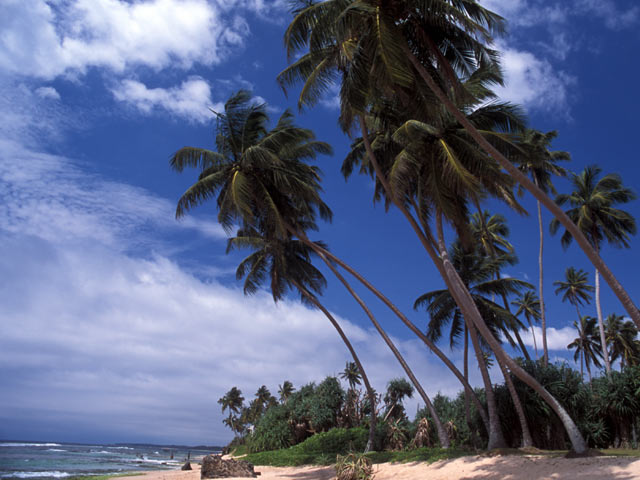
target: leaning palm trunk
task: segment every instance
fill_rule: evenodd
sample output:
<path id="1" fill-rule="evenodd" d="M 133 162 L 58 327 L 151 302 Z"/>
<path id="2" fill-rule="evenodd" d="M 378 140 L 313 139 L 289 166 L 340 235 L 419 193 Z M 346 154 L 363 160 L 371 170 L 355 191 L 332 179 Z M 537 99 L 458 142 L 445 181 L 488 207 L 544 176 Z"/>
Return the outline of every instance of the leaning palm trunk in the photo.
<path id="1" fill-rule="evenodd" d="M 603 357 L 607 374 L 607 375 L 611 375 L 611 368 L 608 351 L 602 313 L 600 298 L 600 281 L 598 269 L 596 267 L 595 274 L 595 294 L 596 306 L 599 329 Z"/>
<path id="2" fill-rule="evenodd" d="M 433 405 L 428 396 L 410 368 L 397 348 L 380 325 L 373 314 L 362 299 L 358 295 L 351 286 L 324 254 L 322 249 L 307 239 L 305 240 L 306 236 L 300 234 L 291 228 L 291 233 L 295 234 L 311 247 L 325 263 L 336 277 L 345 287 L 365 312 L 378 332 L 403 368 L 405 372 L 425 403 L 435 423 L 440 443 L 443 448 L 448 448 L 451 444 L 447 433 L 439 418 Z"/>
<path id="3" fill-rule="evenodd" d="M 455 105 L 436 83 L 406 44 L 403 42 L 402 48 L 414 67 L 431 90 L 441 102 L 449 113 L 454 116 L 477 143 L 495 160 L 519 183 L 525 188 L 552 213 L 573 237 L 592 263 L 598 269 L 620 301 L 636 325 L 640 330 L 640 312 L 626 291 L 581 231 L 558 205 L 505 157 L 489 142 L 484 137 Z"/>
<path id="4" fill-rule="evenodd" d="M 468 392 L 476 407 L 486 429 L 489 430 L 489 421 L 485 410 L 477 396 L 468 382 L 468 376 L 462 374 L 446 355 L 423 333 L 383 294 L 354 269 L 330 252 L 321 248 L 309 241 L 307 237 L 302 234 L 295 234 L 305 243 L 320 252 L 329 259 L 337 264 L 353 276 L 385 304 L 388 308 L 392 310 L 397 317 L 434 353 L 439 357 L 451 371 L 461 382 L 466 392 Z"/>
<path id="5" fill-rule="evenodd" d="M 530 328 L 534 345 L 534 350 L 536 358 L 537 361 L 539 358 L 537 347 L 537 343 L 533 323 L 530 317 L 527 314 L 527 320 L 530 326 Z"/>
<path id="6" fill-rule="evenodd" d="M 484 359 L 477 332 L 473 323 L 468 322 L 467 326 L 474 349 L 484 385 L 489 417 L 489 433 L 488 449 L 503 448 L 506 446 L 500 422 L 497 405 L 493 388 L 485 359 Z"/>
<path id="7" fill-rule="evenodd" d="M 497 358 L 497 362 L 500 368 L 514 405 L 522 431 L 522 447 L 529 447 L 533 446 L 533 442 L 526 418 L 523 407 L 510 375 L 508 371 L 501 361 Z"/>
<path id="8" fill-rule="evenodd" d="M 356 364 L 361 375 L 368 395 L 371 407 L 369 434 L 368 442 L 365 448 L 365 453 L 373 450 L 376 425 L 376 396 L 358 356 L 348 338 L 337 321 L 325 307 L 321 304 L 317 298 L 296 282 L 293 283 L 305 297 L 323 313 L 329 320 L 338 333 L 351 354 L 353 359 Z"/>

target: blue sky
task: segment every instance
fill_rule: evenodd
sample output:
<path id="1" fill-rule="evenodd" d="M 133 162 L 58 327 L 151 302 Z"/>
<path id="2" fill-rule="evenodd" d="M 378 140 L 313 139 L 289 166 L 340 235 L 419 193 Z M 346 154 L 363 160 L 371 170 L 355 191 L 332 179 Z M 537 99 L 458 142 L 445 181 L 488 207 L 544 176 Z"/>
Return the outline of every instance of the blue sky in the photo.
<path id="1" fill-rule="evenodd" d="M 273 117 L 295 104 L 295 91 L 286 99 L 274 78 L 288 64 L 281 40 L 288 19 L 287 2 L 260 0 L 210 1 L 201 0 L 5 0 L 0 3 L 0 239 L 2 243 L 0 301 L 0 438 L 75 441 L 140 441 L 219 444 L 229 440 L 216 400 L 234 384 L 249 396 L 265 383 L 274 393 L 285 378 L 299 385 L 340 372 L 349 356 L 325 318 L 291 300 L 275 305 L 266 292 L 246 299 L 233 275 L 239 256 L 224 256 L 225 234 L 217 224 L 213 206 L 203 207 L 178 223 L 173 217 L 176 200 L 194 179 L 194 171 L 178 175 L 168 169 L 168 156 L 183 145 L 211 146 L 214 123 L 209 108 L 219 109 L 231 92 L 250 88 L 258 101 L 266 101 Z M 632 57 L 639 43 L 640 9 L 633 0 L 487 0 L 483 2 L 509 19 L 509 35 L 497 40 L 508 82 L 499 95 L 526 107 L 533 128 L 560 131 L 554 147 L 571 152 L 574 172 L 593 162 L 621 175 L 627 187 L 638 188 L 636 113 L 640 106 L 636 87 L 638 68 Z M 443 285 L 400 216 L 372 203 L 372 182 L 355 176 L 346 183 L 338 171 L 350 141 L 337 129 L 337 101 L 330 94 L 315 108 L 297 119 L 335 147 L 335 156 L 321 158 L 326 199 L 335 212 L 334 223 L 323 226 L 317 236 L 374 282 L 422 327 L 427 319 L 410 309 L 416 296 Z M 400 372 L 356 305 L 331 278 L 323 301 L 344 322 L 378 390 Z M 564 347 L 573 337 L 574 309 L 555 298 L 552 285 L 570 264 L 594 273 L 579 249 L 561 250 L 558 240 L 547 235 L 545 265 L 550 347 L 552 358 L 567 358 Z M 376 313 L 400 346 L 430 394 L 458 392 L 458 383 L 387 312 L 372 301 Z M 537 226 L 534 202 L 524 196 L 530 217 L 518 217 L 491 203 L 487 207 L 507 215 L 520 262 L 507 274 L 537 283 Z M 640 289 L 635 269 L 637 238 L 629 252 L 604 247 L 603 256 L 634 298 Z M 604 314 L 623 311 L 605 285 L 602 296 Z M 638 201 L 626 208 L 638 218 Z M 567 181 L 557 181 L 559 191 L 568 191 Z"/>

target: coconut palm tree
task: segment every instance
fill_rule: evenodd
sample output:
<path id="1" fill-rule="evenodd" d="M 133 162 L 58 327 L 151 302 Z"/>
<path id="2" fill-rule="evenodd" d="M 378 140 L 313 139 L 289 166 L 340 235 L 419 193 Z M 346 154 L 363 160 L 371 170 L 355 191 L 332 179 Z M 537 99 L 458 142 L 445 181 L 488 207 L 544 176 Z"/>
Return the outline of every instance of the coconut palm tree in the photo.
<path id="1" fill-rule="evenodd" d="M 416 82 L 421 79 L 430 91 L 470 134 L 472 138 L 512 176 L 546 206 L 572 234 L 589 258 L 602 273 L 635 322 L 640 326 L 640 313 L 629 296 L 580 231 L 554 202 L 521 172 L 470 122 L 446 93 L 461 91 L 458 74 L 467 75 L 480 63 L 489 64 L 497 70 L 497 53 L 486 47 L 485 42 L 491 42 L 491 33 L 502 29 L 504 22 L 502 18 L 483 8 L 476 1 L 452 2 L 445 0 L 416 3 L 412 1 L 380 3 L 373 0 L 329 0 L 321 3 L 301 2 L 302 6 L 294 11 L 294 19 L 284 35 L 290 57 L 308 47 L 310 51 L 279 75 L 282 85 L 305 81 L 299 104 L 313 104 L 338 76 L 341 83 L 341 122 L 345 130 L 349 130 L 356 119 L 359 124 L 366 144 L 366 123 L 363 115 L 372 99 L 385 92 L 404 98 L 407 104 L 413 101 L 419 86 Z M 582 451 L 586 448 L 574 425 L 567 423 L 578 449 Z M 454 275 L 452 279 L 461 289 L 461 283 L 450 266 L 445 264 L 446 271 Z M 475 321 L 482 322 L 470 303 L 464 307 L 471 309 Z M 469 294 L 462 289 L 461 300 L 470 301 Z M 427 238 L 420 238 L 428 251 Z M 379 167 L 371 160 L 379 177 Z M 371 149 L 367 145 L 367 153 L 372 158 Z M 517 371 L 524 378 L 525 372 Z M 482 332 L 489 333 L 480 325 Z M 558 406 L 549 396 L 549 401 Z"/>
<path id="2" fill-rule="evenodd" d="M 569 204 L 570 208 L 565 212 L 577 226 L 598 253 L 605 241 L 613 246 L 629 248 L 629 236 L 636 233 L 636 223 L 634 217 L 629 213 L 614 206 L 627 203 L 636 198 L 635 193 L 630 189 L 623 186 L 621 177 L 616 174 L 608 174 L 597 180 L 602 171 L 598 166 L 588 166 L 581 173 L 572 175 L 573 193 L 557 195 L 556 202 L 560 205 Z M 605 366 L 607 373 L 611 373 L 611 368 L 607 345 L 600 299 L 600 286 L 599 271 L 596 267 L 595 274 L 595 296 L 601 344 Z M 560 240 L 565 249 L 572 241 L 572 235 L 566 230 Z M 551 224 L 551 232 L 556 233 L 560 223 L 554 219 Z"/>
<path id="3" fill-rule="evenodd" d="M 295 389 L 291 381 L 285 380 L 282 385 L 279 385 L 278 393 L 282 404 L 286 403 L 289 398 L 293 393 Z"/>
<path id="4" fill-rule="evenodd" d="M 308 52 L 279 76 L 282 85 L 288 85 L 300 81 L 304 82 L 299 104 L 312 105 L 337 77 L 341 83 L 341 109 L 340 122 L 345 130 L 350 130 L 354 122 L 359 124 L 366 153 L 387 196 L 408 220 L 466 316 L 474 323 L 496 352 L 515 374 L 538 392 L 552 407 L 563 421 L 576 452 L 586 452 L 586 445 L 576 426 L 563 408 L 547 391 L 504 352 L 485 324 L 469 293 L 448 259 L 446 244 L 443 240 L 441 215 L 436 215 L 437 244 L 420 226 L 406 208 L 405 199 L 395 195 L 382 172 L 371 147 L 365 113 L 372 100 L 385 95 L 405 100 L 406 108 L 417 98 L 416 91 L 428 98 L 429 94 L 415 82 L 417 72 L 431 92 L 489 154 L 519 182 L 543 197 L 543 203 L 572 228 L 571 223 L 560 209 L 499 152 L 465 117 L 437 83 L 446 80 L 461 97 L 466 94 L 457 87 L 457 71 L 471 73 L 480 63 L 495 67 L 497 55 L 481 42 L 490 39 L 490 29 L 502 26 L 502 19 L 472 1 L 452 4 L 445 0 L 430 2 L 428 11 L 424 3 L 394 2 L 379 5 L 366 1 L 331 0 L 318 3 L 306 3 L 294 12 L 295 17 L 287 30 L 285 40 L 290 56 L 309 47 Z M 616 288 L 630 314 L 640 322 L 640 314 L 619 284 Z M 599 257 L 577 231 L 578 242 L 598 265 L 606 268 Z M 427 69 L 444 73 L 436 81 Z M 607 268 L 606 273 L 609 282 L 615 280 Z M 436 247 L 443 259 L 437 258 Z M 418 212 L 418 218 L 426 217 Z"/>
<path id="5" fill-rule="evenodd" d="M 527 129 L 519 145 L 521 154 L 516 156 L 519 170 L 530 176 L 536 186 L 546 194 L 557 193 L 552 182 L 552 175 L 564 177 L 568 172 L 556 162 L 570 160 L 570 153 L 563 151 L 550 151 L 551 142 L 558 136 L 556 130 L 544 133 L 531 129 Z M 546 330 L 546 313 L 544 300 L 543 263 L 544 232 L 542 219 L 541 202 L 536 199 L 539 228 L 539 281 L 540 313 L 543 350 L 543 364 L 548 365 L 548 352 Z"/>
<path id="6" fill-rule="evenodd" d="M 614 314 L 609 314 L 605 321 L 605 330 L 607 343 L 608 345 L 612 363 L 620 358 L 620 368 L 621 372 L 627 365 L 634 365 L 640 363 L 640 341 L 637 339 L 638 335 L 638 330 L 633 322 L 629 320 L 625 320 L 623 316 Z"/>
<path id="7" fill-rule="evenodd" d="M 540 302 L 533 290 L 530 290 L 525 292 L 517 299 L 511 302 L 512 305 L 517 307 L 516 316 L 523 314 L 529 324 L 533 340 L 536 359 L 539 358 L 538 353 L 535 333 L 533 324 L 534 322 L 539 323 L 541 316 L 541 307 Z"/>
<path id="8" fill-rule="evenodd" d="M 509 235 L 510 231 L 505 218 L 499 214 L 491 214 L 487 211 L 478 211 L 473 214 L 471 218 L 471 225 L 474 242 L 478 247 L 481 253 L 488 256 L 504 258 L 509 261 L 505 264 L 513 264 L 517 263 L 517 258 L 513 245 L 506 239 Z M 526 347 L 523 342 L 519 332 L 521 324 L 517 322 L 513 324 L 511 329 L 515 335 L 518 345 L 526 360 L 531 360 Z M 506 295 L 502 295 L 503 305 L 506 311 L 510 312 L 509 304 Z M 509 330 L 502 332 L 513 347 L 514 342 L 510 335 Z M 501 272 L 495 271 L 496 279 L 500 278 Z"/>
<path id="9" fill-rule="evenodd" d="M 574 267 L 568 267 L 565 271 L 565 281 L 556 281 L 552 284 L 557 287 L 555 291 L 556 296 L 562 292 L 562 302 L 566 301 L 575 306 L 579 321 L 582 318 L 579 307 L 585 304 L 589 304 L 591 299 L 590 293 L 594 291 L 594 287 L 588 284 L 588 276 L 586 272 L 581 269 L 576 270 Z"/>
<path id="10" fill-rule="evenodd" d="M 268 117 L 264 105 L 252 105 L 250 93 L 242 91 L 234 95 L 226 102 L 224 114 L 218 114 L 217 152 L 191 147 L 180 149 L 170 160 L 170 165 L 180 172 L 186 167 L 200 167 L 202 171 L 197 182 L 185 192 L 178 202 L 176 216 L 180 217 L 188 210 L 217 195 L 218 220 L 229 231 L 236 220 L 242 222 L 244 230 L 278 241 L 286 241 L 294 234 L 319 256 L 365 312 L 411 380 L 434 417 L 441 445 L 448 448 L 449 439 L 428 396 L 400 353 L 367 306 L 327 258 L 327 250 L 307 238 L 305 231 L 316 229 L 316 215 L 327 220 L 331 218 L 331 211 L 321 198 L 318 169 L 302 162 L 319 154 L 331 152 L 329 145 L 316 141 L 312 131 L 294 126 L 292 113 L 285 111 L 274 129 L 267 130 Z M 287 282 L 279 282 L 280 287 L 287 287 Z"/>
<path id="11" fill-rule="evenodd" d="M 402 403 L 405 398 L 412 398 L 414 390 L 411 384 L 405 378 L 394 378 L 388 382 L 384 400 L 387 410 L 383 421 L 386 421 L 390 417 L 396 420 L 401 420 L 405 418 L 405 411 Z"/>
<path id="12" fill-rule="evenodd" d="M 353 362 L 346 362 L 344 371 L 338 376 L 343 379 L 347 381 L 350 389 L 355 389 L 356 385 L 360 385 L 361 381 L 361 375 L 357 365 Z"/>
<path id="13" fill-rule="evenodd" d="M 241 391 L 236 387 L 232 387 L 229 391 L 224 394 L 225 395 L 216 401 L 221 405 L 222 412 L 228 411 L 228 416 L 224 421 L 225 425 L 232 429 L 236 435 L 239 434 L 242 429 L 240 424 L 234 414 L 238 415 L 242 408 L 244 402 L 244 398 Z"/>
<path id="14" fill-rule="evenodd" d="M 601 366 L 598 357 L 602 357 L 598 344 L 596 329 L 596 319 L 589 316 L 582 316 L 579 322 L 574 321 L 573 324 L 577 331 L 578 335 L 567 347 L 569 349 L 575 349 L 574 360 L 577 361 L 580 357 L 581 374 L 581 378 L 584 378 L 583 366 L 586 365 L 590 384 L 592 380 L 591 368 L 590 366 L 592 362 L 597 368 Z"/>

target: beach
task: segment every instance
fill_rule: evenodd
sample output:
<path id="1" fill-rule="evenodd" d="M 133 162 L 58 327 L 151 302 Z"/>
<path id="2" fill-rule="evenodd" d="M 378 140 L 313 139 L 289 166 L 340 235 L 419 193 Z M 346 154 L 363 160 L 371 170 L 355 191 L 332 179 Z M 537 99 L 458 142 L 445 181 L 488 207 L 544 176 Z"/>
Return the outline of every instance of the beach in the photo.
<path id="1" fill-rule="evenodd" d="M 606 456 L 571 459 L 560 457 L 512 455 L 500 456 L 474 456 L 440 461 L 429 464 L 421 462 L 405 463 L 386 463 L 374 465 L 375 480 L 411 480 L 415 479 L 442 480 L 492 479 L 509 480 L 575 480 L 625 480 L 640 479 L 640 458 Z M 328 480 L 335 477 L 335 469 L 330 466 L 279 467 L 256 466 L 255 471 L 260 472 L 259 479 L 264 480 L 284 479 L 293 480 Z M 159 471 L 147 472 L 142 476 L 122 477 L 118 480 L 200 480 L 199 466 L 194 464 L 192 471 Z"/>

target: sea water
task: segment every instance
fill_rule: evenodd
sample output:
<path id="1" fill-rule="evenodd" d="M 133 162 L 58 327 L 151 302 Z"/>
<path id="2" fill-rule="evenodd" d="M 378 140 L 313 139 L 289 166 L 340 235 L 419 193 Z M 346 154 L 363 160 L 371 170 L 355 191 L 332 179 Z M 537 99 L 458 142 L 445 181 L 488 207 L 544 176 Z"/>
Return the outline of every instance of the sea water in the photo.
<path id="1" fill-rule="evenodd" d="M 20 479 L 49 480 L 76 476 L 117 474 L 156 469 L 178 469 L 186 460 L 188 456 L 198 457 L 211 453 L 220 453 L 213 450 L 202 450 L 185 447 L 131 444 L 118 444 L 114 445 L 22 442 L 0 442 L 0 480 L 11 479 Z"/>

